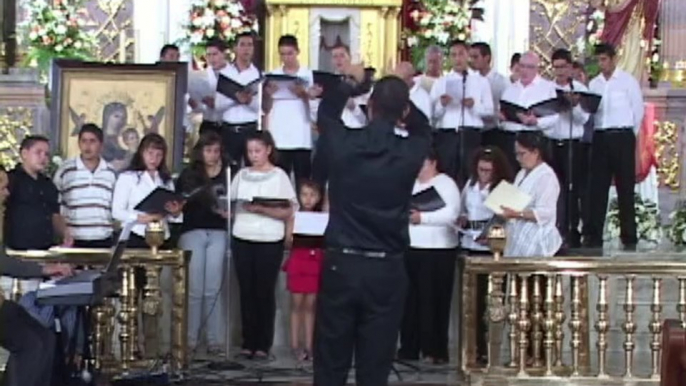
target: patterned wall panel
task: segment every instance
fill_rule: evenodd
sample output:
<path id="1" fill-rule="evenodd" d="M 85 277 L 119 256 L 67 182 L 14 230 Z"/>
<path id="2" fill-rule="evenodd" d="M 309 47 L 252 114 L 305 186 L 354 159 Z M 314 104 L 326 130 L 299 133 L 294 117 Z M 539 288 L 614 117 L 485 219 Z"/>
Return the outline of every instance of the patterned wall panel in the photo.
<path id="1" fill-rule="evenodd" d="M 541 57 L 543 68 L 542 72 L 551 75 L 550 58 L 554 49 L 565 48 L 569 49 L 576 44 L 578 38 L 584 36 L 590 0 L 531 0 L 530 17 L 530 48 Z"/>
<path id="2" fill-rule="evenodd" d="M 133 0 L 88 0 L 83 2 L 87 28 L 95 32 L 99 42 L 99 46 L 95 55 L 97 60 L 108 62 L 133 62 L 135 57 L 135 36 L 133 22 L 134 9 L 133 4 Z"/>

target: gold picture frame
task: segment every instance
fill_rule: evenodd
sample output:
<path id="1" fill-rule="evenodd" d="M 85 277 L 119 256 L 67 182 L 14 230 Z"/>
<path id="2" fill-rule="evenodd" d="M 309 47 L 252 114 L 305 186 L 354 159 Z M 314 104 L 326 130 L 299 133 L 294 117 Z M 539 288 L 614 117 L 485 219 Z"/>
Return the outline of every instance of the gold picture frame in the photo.
<path id="1" fill-rule="evenodd" d="M 56 60 L 52 67 L 52 142 L 58 145 L 59 154 L 66 159 L 78 155 L 78 131 L 84 123 L 93 123 L 102 128 L 104 136 L 103 158 L 117 170 L 125 169 L 143 134 L 155 132 L 164 137 L 168 145 L 167 162 L 170 169 L 177 170 L 183 162 L 185 129 L 183 123 L 188 71 L 187 63 L 128 64 L 94 63 L 69 60 Z"/>

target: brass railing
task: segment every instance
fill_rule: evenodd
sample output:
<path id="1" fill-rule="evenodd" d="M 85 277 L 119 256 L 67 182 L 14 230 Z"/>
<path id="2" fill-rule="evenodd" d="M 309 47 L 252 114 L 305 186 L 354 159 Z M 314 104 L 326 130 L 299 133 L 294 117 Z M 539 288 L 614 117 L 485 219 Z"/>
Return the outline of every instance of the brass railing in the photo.
<path id="1" fill-rule="evenodd" d="M 132 249 L 125 252 L 120 265 L 122 274 L 121 286 L 117 299 L 107 299 L 103 305 L 92 310 L 92 328 L 91 345 L 95 358 L 95 367 L 109 373 L 119 373 L 138 368 L 145 368 L 149 366 L 158 352 L 146 352 L 146 358 L 137 357 L 139 327 L 138 318 L 139 312 L 156 322 L 160 314 L 162 304 L 160 284 L 160 273 L 163 268 L 171 269 L 172 281 L 171 340 L 172 369 L 184 369 L 188 367 L 187 333 L 187 298 L 189 253 L 181 250 L 160 250 L 153 249 Z M 104 249 L 81 249 L 65 248 L 42 252 L 21 252 L 9 251 L 11 255 L 22 259 L 55 263 L 66 263 L 75 265 L 104 266 L 109 262 L 111 251 Z M 112 346 L 115 323 L 119 325 L 120 358 L 116 360 Z M 135 274 L 136 268 L 145 268 L 146 282 L 144 289 L 137 288 Z M 22 290 L 19 281 L 15 280 L 13 286 L 13 296 L 18 296 Z M 156 350 L 156 348 L 146 342 L 146 350 Z M 115 302 L 118 302 L 119 309 L 116 313 Z M 143 295 L 138 296 L 142 289 Z M 158 342 L 151 342 L 156 346 Z"/>
<path id="2" fill-rule="evenodd" d="M 502 381 L 507 383 L 528 382 L 538 378 L 545 384 L 557 381 L 566 384 L 580 380 L 600 384 L 612 381 L 620 383 L 640 381 L 656 384 L 660 378 L 662 327 L 666 315 L 678 318 L 686 327 L 686 258 L 680 253 L 635 253 L 612 256 L 536 259 L 501 259 L 499 253 L 493 258 L 467 258 L 463 269 L 461 341 L 462 370 L 469 375 L 472 383 Z M 477 363 L 474 329 L 477 318 L 484 318 L 488 325 L 488 359 L 486 364 Z M 488 275 L 489 280 L 486 315 L 475 315 L 476 275 Z M 649 369 L 640 374 L 636 370 L 636 349 L 645 349 L 650 352 Z M 622 339 L 611 342 L 617 350 L 609 352 L 611 344 L 610 334 L 612 326 L 617 326 Z M 637 338 L 638 333 L 650 336 L 642 346 Z M 621 368 L 608 369 L 611 358 L 614 363 L 622 363 Z M 664 290 L 667 284 L 677 284 L 671 292 Z M 646 300 L 640 304 L 637 295 L 645 295 Z M 645 313 L 638 313 L 636 306 L 645 307 Z M 645 288 L 637 286 L 637 281 L 646 282 Z M 616 289 L 621 296 L 609 296 Z M 638 316 L 648 319 L 639 324 Z M 615 305 L 618 312 L 610 312 Z M 667 302 L 676 303 L 668 307 Z M 595 333 L 595 339 L 589 339 Z"/>

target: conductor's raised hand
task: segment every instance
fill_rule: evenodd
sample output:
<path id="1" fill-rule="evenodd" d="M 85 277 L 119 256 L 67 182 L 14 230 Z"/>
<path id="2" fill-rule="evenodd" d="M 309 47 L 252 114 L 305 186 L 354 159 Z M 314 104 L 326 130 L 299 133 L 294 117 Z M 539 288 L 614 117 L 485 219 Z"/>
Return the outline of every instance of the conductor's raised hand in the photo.
<path id="1" fill-rule="evenodd" d="M 172 216 L 176 217 L 181 214 L 182 211 L 185 204 L 185 201 L 170 201 L 165 204 L 165 210 L 171 214 Z"/>
<path id="2" fill-rule="evenodd" d="M 352 77 L 357 83 L 361 83 L 364 81 L 365 73 L 365 68 L 363 62 L 358 64 L 351 64 L 347 66 L 347 67 L 343 69 L 343 74 Z"/>

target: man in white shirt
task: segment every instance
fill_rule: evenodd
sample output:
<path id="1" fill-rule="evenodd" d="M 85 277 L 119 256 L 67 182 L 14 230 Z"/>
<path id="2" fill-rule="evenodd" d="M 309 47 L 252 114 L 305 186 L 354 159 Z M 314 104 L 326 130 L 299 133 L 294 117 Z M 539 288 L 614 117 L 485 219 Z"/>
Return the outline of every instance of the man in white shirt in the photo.
<path id="1" fill-rule="evenodd" d="M 413 65 L 409 62 L 401 62 L 396 65 L 396 67 L 394 71 L 396 75 L 402 79 L 407 83 L 410 90 L 410 99 L 421 112 L 429 119 L 432 117 L 432 106 L 429 93 L 417 83 L 415 82 L 414 78 L 415 70 Z"/>
<path id="2" fill-rule="evenodd" d="M 602 239 L 607 207 L 608 192 L 612 179 L 614 179 L 618 197 L 620 228 L 620 238 L 626 249 L 635 250 L 637 239 L 634 201 L 635 177 L 635 160 L 636 137 L 644 116 L 644 102 L 639 82 L 632 76 L 616 67 L 616 49 L 608 44 L 597 45 L 595 52 L 601 72 L 590 83 L 589 88 L 591 92 L 602 95 L 600 106 L 594 117 L 595 128 L 592 149 L 591 189 L 590 216 L 589 226 L 584 229 L 585 243 L 590 247 L 602 247 Z"/>
<path id="3" fill-rule="evenodd" d="M 511 82 L 503 75 L 492 68 L 492 52 L 490 46 L 486 43 L 482 42 L 472 43 L 470 50 L 470 64 L 473 69 L 488 79 L 491 89 L 493 99 L 493 103 L 495 111 L 499 111 L 499 103 L 504 91 Z M 482 145 L 487 146 L 494 145 L 494 134 L 499 125 L 497 113 L 492 116 L 484 118 L 484 129 L 482 133 Z"/>
<path id="4" fill-rule="evenodd" d="M 230 158 L 231 164 L 239 168 L 241 163 L 250 164 L 245 154 L 245 142 L 247 135 L 257 129 L 258 112 L 260 111 L 260 104 L 257 97 L 249 92 L 240 92 L 236 94 L 236 99 L 229 98 L 219 93 L 215 93 L 214 97 L 205 97 L 202 102 L 206 105 L 204 119 L 200 129 L 200 135 L 206 130 L 216 131 L 222 138 L 224 150 Z M 223 41 L 213 40 L 207 44 L 206 57 L 209 65 L 207 71 L 210 86 L 215 90 L 220 73 L 240 84 L 247 84 L 261 77 L 261 73 L 252 63 L 254 52 L 254 34 L 247 32 L 237 36 L 234 51 L 236 60 L 232 63 L 226 63 L 226 47 Z"/>
<path id="5" fill-rule="evenodd" d="M 581 142 L 584 132 L 584 127 L 591 114 L 582 108 L 577 97 L 567 94 L 571 109 L 567 112 L 562 112 L 559 116 L 559 120 L 553 128 L 544 132 L 551 142 L 551 165 L 555 171 L 561 186 L 561 193 L 559 197 L 557 221 L 559 230 L 568 247 L 577 249 L 580 245 L 581 236 L 578 230 L 581 222 L 582 201 L 587 183 L 588 169 L 586 150 Z M 569 50 L 563 49 L 557 49 L 553 54 L 551 58 L 555 76 L 554 82 L 557 89 L 567 92 L 574 91 L 588 92 L 586 86 L 573 79 L 572 56 Z"/>
<path id="6" fill-rule="evenodd" d="M 269 129 L 274 139 L 276 147 L 279 152 L 278 164 L 286 173 L 289 177 L 293 171 L 296 183 L 311 178 L 312 134 L 312 116 L 311 111 L 316 110 L 316 99 L 321 93 L 321 87 L 313 85 L 313 75 L 311 70 L 301 65 L 298 60 L 299 50 L 297 38 L 292 35 L 284 35 L 279 38 L 278 47 L 279 53 L 282 63 L 282 67 L 274 70 L 272 74 L 291 75 L 302 79 L 302 84 L 292 87 L 290 95 L 275 94 L 276 86 L 268 84 L 265 88 L 266 97 L 271 99 L 269 113 Z"/>
<path id="7" fill-rule="evenodd" d="M 532 52 L 528 52 L 522 55 L 518 63 L 518 71 L 519 79 L 508 87 L 504 92 L 501 100 L 526 108 L 533 105 L 554 98 L 558 97 L 553 83 L 541 77 L 538 72 L 540 61 L 538 55 Z M 507 120 L 501 111 L 502 130 L 497 133 L 496 144 L 507 156 L 514 170 L 518 170 L 519 166 L 514 151 L 515 135 L 522 131 L 544 131 L 554 128 L 559 118 L 558 114 L 542 117 L 538 117 L 531 112 L 523 113 L 518 113 L 516 121 Z"/>
<path id="8" fill-rule="evenodd" d="M 436 129 L 435 138 L 436 149 L 438 153 L 440 167 L 444 173 L 454 178 L 460 187 L 464 186 L 469 174 L 469 161 L 473 151 L 481 145 L 481 131 L 484 126 L 484 118 L 492 117 L 494 113 L 493 100 L 490 85 L 487 79 L 480 74 L 468 69 L 469 55 L 469 46 L 465 41 L 456 40 L 451 43 L 450 50 L 450 59 L 453 67 L 450 72 L 435 82 L 432 88 L 431 97 L 434 109 L 433 114 Z"/>
<path id="9" fill-rule="evenodd" d="M 444 53 L 442 48 L 436 45 L 432 45 L 426 48 L 424 59 L 424 73 L 415 77 L 415 83 L 417 83 L 429 93 L 430 93 L 434 83 L 443 75 L 443 67 Z"/>
<path id="10" fill-rule="evenodd" d="M 94 124 L 84 124 L 80 130 L 78 136 L 79 155 L 63 162 L 55 173 L 53 181 L 59 193 L 61 213 L 64 217 L 71 236 L 74 240 L 73 246 L 81 248 L 110 248 L 113 244 L 112 236 L 113 230 L 111 211 L 112 196 L 116 179 L 116 172 L 101 156 L 103 140 L 103 131 Z"/>
<path id="11" fill-rule="evenodd" d="M 341 118 L 344 124 L 350 128 L 359 128 L 364 127 L 367 123 L 367 119 L 366 115 L 360 106 L 362 105 L 366 105 L 370 93 L 366 93 L 366 94 L 354 96 L 349 99 L 343 112 Z M 332 62 L 336 73 L 341 74 L 345 69 L 350 67 L 352 59 L 351 58 L 350 48 L 344 44 L 337 43 L 332 49 Z"/>

